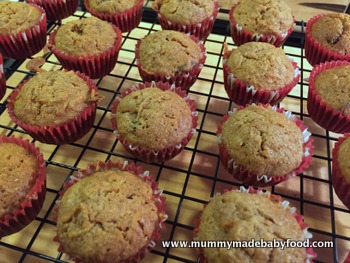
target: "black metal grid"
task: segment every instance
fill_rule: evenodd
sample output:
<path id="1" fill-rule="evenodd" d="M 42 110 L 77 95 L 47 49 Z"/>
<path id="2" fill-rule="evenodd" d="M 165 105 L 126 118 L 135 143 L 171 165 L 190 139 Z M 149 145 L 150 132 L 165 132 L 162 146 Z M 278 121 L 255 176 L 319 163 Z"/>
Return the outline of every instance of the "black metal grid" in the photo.
<path id="1" fill-rule="evenodd" d="M 19 61 L 5 59 L 5 73 L 7 80 L 8 92 L 0 104 L 0 134 L 22 136 L 34 142 L 43 152 L 47 166 L 47 194 L 44 207 L 36 219 L 25 229 L 13 235 L 0 240 L 0 263 L 25 262 L 68 262 L 67 257 L 57 252 L 57 243 L 52 241 L 55 231 L 53 219 L 53 211 L 58 192 L 66 178 L 91 161 L 114 159 L 135 161 L 146 169 L 158 180 L 167 200 L 169 217 L 166 223 L 166 227 L 161 240 L 192 240 L 193 219 L 212 195 L 234 186 L 239 186 L 239 182 L 232 179 L 220 165 L 215 134 L 217 124 L 221 118 L 232 106 L 223 88 L 222 65 L 223 43 L 228 42 L 230 50 L 234 47 L 229 33 L 228 21 L 217 20 L 212 33 L 205 43 L 208 58 L 198 79 L 189 92 L 190 96 L 196 100 L 199 114 L 199 122 L 195 136 L 178 157 L 161 164 L 147 164 L 140 162 L 129 155 L 115 138 L 109 123 L 109 107 L 116 96 L 122 90 L 137 82 L 141 82 L 134 59 L 134 47 L 137 40 L 145 35 L 160 29 L 154 12 L 150 8 L 145 7 L 142 23 L 130 33 L 123 34 L 122 46 L 116 67 L 109 75 L 96 81 L 100 92 L 106 98 L 99 105 L 95 124 L 88 135 L 73 144 L 60 146 L 46 145 L 34 141 L 9 119 L 6 110 L 6 98 L 19 83 L 33 74 L 25 69 L 24 65 L 28 60 Z M 309 75 L 311 68 L 303 56 L 303 23 L 298 23 L 302 31 L 293 33 L 284 47 L 287 54 L 297 62 L 301 70 L 301 80 L 293 91 L 280 105 L 304 120 L 315 140 L 315 154 L 311 166 L 302 174 L 275 187 L 265 188 L 285 198 L 304 215 L 315 240 L 334 240 L 334 248 L 315 249 L 319 256 L 315 262 L 342 262 L 350 249 L 350 213 L 335 196 L 330 180 L 331 168 L 331 151 L 338 138 L 337 134 L 329 133 L 311 121 L 306 111 L 306 100 L 308 85 L 305 80 Z M 162 248 L 160 241 L 143 262 L 197 262 L 196 250 L 181 248 Z M 45 69 L 61 69 L 60 65 L 50 52 L 46 57 Z M 80 19 L 90 15 L 81 8 L 71 19 Z M 59 24 L 48 23 L 48 33 L 52 32 Z M 221 13 L 227 14 L 229 10 L 220 10 Z"/>

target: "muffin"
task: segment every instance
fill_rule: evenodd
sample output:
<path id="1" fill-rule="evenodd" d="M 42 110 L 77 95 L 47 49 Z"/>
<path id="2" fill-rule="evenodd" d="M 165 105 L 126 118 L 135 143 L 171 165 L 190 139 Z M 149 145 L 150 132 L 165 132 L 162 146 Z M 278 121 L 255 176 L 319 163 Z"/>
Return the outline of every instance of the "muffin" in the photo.
<path id="1" fill-rule="evenodd" d="M 148 35 L 138 41 L 135 50 L 136 61 L 140 75 L 144 82 L 158 81 L 167 82 L 171 84 L 175 84 L 176 87 L 180 87 L 184 90 L 188 90 L 195 82 L 206 60 L 205 49 L 204 45 L 192 36 L 189 36 L 181 32 L 170 30 L 162 30 Z"/>
<path id="2" fill-rule="evenodd" d="M 174 30 L 190 34 L 201 40 L 206 40 L 212 30 L 219 8 L 218 2 L 213 0 L 201 0 L 197 1 L 191 0 L 157 0 L 152 3 L 152 7 L 157 13 L 159 22 L 163 30 Z"/>
<path id="3" fill-rule="evenodd" d="M 234 190 L 228 191 L 221 195 L 216 195 L 205 207 L 202 213 L 195 223 L 194 237 L 195 241 L 203 242 L 208 241 L 223 241 L 242 242 L 243 246 L 230 248 L 200 248 L 200 262 L 211 263 L 219 263 L 228 262 L 232 263 L 249 262 L 269 263 L 280 262 L 303 263 L 308 262 L 316 256 L 311 247 L 306 247 L 313 235 L 307 230 L 307 226 L 303 221 L 303 216 L 296 213 L 296 209 L 289 206 L 289 201 L 282 201 L 280 196 L 274 195 L 267 191 L 263 192 L 261 189 L 255 190 L 251 188 L 246 189 L 242 186 L 239 190 Z M 284 249 L 270 245 L 278 243 L 279 246 L 286 245 L 289 239 L 304 245 L 304 247 L 298 248 L 285 247 Z M 263 242 L 269 243 L 267 247 L 249 246 L 248 242 Z"/>
<path id="4" fill-rule="evenodd" d="M 36 5 L 40 6 L 45 10 L 47 17 L 47 19 L 54 22 L 54 21 L 61 20 L 70 16 L 74 14 L 77 9 L 79 2 L 79 0 L 24 0 L 28 3 L 36 4 Z"/>
<path id="5" fill-rule="evenodd" d="M 44 10 L 40 7 L 35 5 L 18 2 L 0 2 L 0 53 L 5 57 L 16 59 L 24 59 L 37 53 L 46 45 L 46 36 L 47 32 L 46 25 L 46 15 Z"/>
<path id="6" fill-rule="evenodd" d="M 156 83 L 152 82 L 138 85 L 126 90 L 116 99 L 111 108 L 112 115 L 111 116 L 112 127 L 116 134 L 118 139 L 130 153 L 139 159 L 145 162 L 163 162 L 176 156 L 187 144 L 192 137 L 196 130 L 197 122 L 197 113 L 194 101 L 188 97 L 184 91 L 169 84 L 160 82 Z"/>
<path id="7" fill-rule="evenodd" d="M 328 62 L 322 63 L 313 68 L 309 78 L 309 86 L 307 104 L 308 113 L 313 120 L 322 127 L 327 130 L 338 133 L 343 133 L 350 132 L 350 62 L 344 61 L 332 61 Z"/>
<path id="8" fill-rule="evenodd" d="M 94 122 L 97 106 L 97 88 L 93 81 L 82 74 L 78 72 L 68 71 L 56 71 L 52 72 L 44 72 L 36 75 L 22 84 L 12 92 L 7 105 L 11 119 L 31 136 L 35 139 L 41 142 L 51 144 L 63 144 L 73 142 L 83 137 L 91 128 Z"/>
<path id="9" fill-rule="evenodd" d="M 281 102 L 285 97 L 295 86 L 299 82 L 300 74 L 297 64 L 287 57 L 283 49 L 277 48 L 269 43 L 253 42 L 248 42 L 229 52 L 226 45 L 225 50 L 223 63 L 224 79 L 224 86 L 230 100 L 237 104 L 244 106 L 253 103 L 261 103 L 275 105 Z"/>
<path id="10" fill-rule="evenodd" d="M 94 17 L 90 17 L 84 19 L 71 21 L 61 26 L 50 35 L 49 42 L 49 47 L 54 54 L 65 69 L 79 71 L 94 79 L 103 77 L 111 72 L 114 68 L 117 61 L 119 50 L 121 46 L 122 35 L 118 28 L 106 22 Z"/>
<path id="11" fill-rule="evenodd" d="M 164 226 L 164 222 L 167 217 L 165 213 L 165 198 L 161 196 L 161 192 L 147 170 L 143 172 L 141 168 L 132 164 L 108 161 L 107 163 L 99 162 L 89 165 L 87 169 L 79 171 L 78 176 L 72 177 L 65 187 L 64 191 L 60 193 L 60 199 L 58 203 L 57 224 L 57 235 L 54 239 L 60 243 L 59 251 L 66 253 L 77 262 L 111 263 L 126 262 L 139 262 L 147 251 L 155 245 L 155 241 L 160 237 L 160 233 Z"/>
<path id="12" fill-rule="evenodd" d="M 218 137 L 221 162 L 225 169 L 237 179 L 248 185 L 262 186 L 275 185 L 296 175 L 301 173 L 309 164 L 311 160 L 313 145 L 310 136 L 311 134 L 303 124 L 302 121 L 298 120 L 287 111 L 267 105 L 249 105 L 235 111 L 224 117 L 219 125 L 217 133 Z"/>
<path id="13" fill-rule="evenodd" d="M 84 3 L 87 10 L 94 16 L 114 24 L 123 32 L 129 32 L 135 28 L 140 24 L 142 18 L 143 6 L 143 0 L 134 0 L 130 1 L 126 0 L 89 0 L 84 0 Z"/>
<path id="14" fill-rule="evenodd" d="M 19 231 L 33 221 L 41 209 L 45 198 L 46 188 L 46 172 L 44 159 L 38 148 L 28 141 L 21 138 L 1 136 L 0 139 L 0 224 L 0 239 L 5 236 L 12 234 Z"/>
<path id="15" fill-rule="evenodd" d="M 305 56 L 310 64 L 313 66 L 326 61 L 339 60 L 343 60 L 350 61 L 350 14 L 334 13 L 332 14 L 323 14 L 312 17 L 306 24 L 305 39 Z"/>
<path id="16" fill-rule="evenodd" d="M 229 13 L 230 29 L 231 35 L 236 45 L 239 46 L 247 42 L 255 41 L 258 42 L 267 42 L 277 47 L 281 47 L 294 29 L 295 21 L 291 10 L 287 4 L 282 0 L 241 0 L 231 8 Z"/>
<path id="17" fill-rule="evenodd" d="M 0 53 L 0 101 L 3 98 L 6 92 L 6 78 L 4 74 L 4 67 L 2 55 Z"/>

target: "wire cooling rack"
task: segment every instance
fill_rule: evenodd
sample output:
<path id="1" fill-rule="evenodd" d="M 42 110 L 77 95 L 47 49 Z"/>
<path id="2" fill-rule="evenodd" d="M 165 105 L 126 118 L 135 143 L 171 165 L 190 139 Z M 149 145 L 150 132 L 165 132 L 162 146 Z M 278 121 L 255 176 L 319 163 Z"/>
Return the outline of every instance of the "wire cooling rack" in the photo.
<path id="1" fill-rule="evenodd" d="M 25 67 L 29 59 L 19 61 L 5 59 L 5 73 L 7 80 L 7 93 L 0 103 L 0 135 L 10 135 L 21 136 L 32 141 L 41 149 L 47 164 L 47 194 L 43 209 L 32 223 L 21 231 L 0 240 L 0 263 L 28 262 L 33 263 L 56 262 L 70 262 L 66 255 L 57 252 L 58 244 L 52 240 L 55 234 L 54 214 L 53 210 L 58 193 L 67 177 L 75 173 L 78 169 L 86 167 L 87 163 L 99 160 L 122 160 L 135 161 L 145 169 L 149 170 L 159 183 L 167 200 L 169 216 L 161 240 L 192 240 L 193 221 L 204 205 L 216 193 L 240 185 L 221 167 L 218 152 L 218 148 L 215 134 L 217 125 L 222 117 L 232 106 L 224 90 L 222 65 L 223 43 L 227 42 L 230 49 L 235 48 L 229 33 L 228 21 L 217 20 L 212 33 L 206 41 L 207 59 L 199 78 L 188 93 L 196 102 L 199 114 L 199 122 L 196 134 L 182 152 L 174 159 L 161 164 L 146 164 L 138 161 L 128 154 L 112 133 L 109 107 L 117 95 L 123 90 L 141 81 L 134 58 L 134 48 L 137 40 L 148 34 L 161 29 L 157 22 L 156 15 L 149 7 L 145 7 L 142 23 L 130 33 L 124 33 L 122 45 L 116 67 L 109 75 L 95 81 L 101 93 L 105 98 L 99 105 L 94 126 L 84 138 L 72 144 L 59 146 L 47 145 L 34 141 L 20 128 L 11 121 L 6 110 L 6 99 L 18 84 L 32 75 Z M 314 240 L 334 241 L 334 248 L 315 248 L 318 255 L 316 262 L 343 262 L 350 249 L 350 214 L 334 193 L 330 180 L 331 168 L 331 152 L 339 135 L 326 131 L 318 126 L 309 118 L 306 108 L 306 101 L 308 86 L 307 79 L 311 69 L 303 54 L 303 23 L 297 23 L 302 31 L 293 33 L 284 47 L 286 53 L 297 62 L 301 70 L 301 80 L 280 106 L 292 112 L 305 122 L 312 134 L 315 142 L 315 155 L 309 168 L 302 174 L 271 188 L 265 188 L 287 200 L 304 216 Z M 154 249 L 144 258 L 143 262 L 197 262 L 197 253 L 195 249 L 185 248 L 162 248 L 160 240 Z M 42 68 L 48 70 L 58 70 L 62 68 L 52 53 L 44 55 L 46 62 Z M 61 23 L 91 16 L 82 9 Z M 60 24 L 48 22 L 48 35 Z M 229 10 L 220 10 L 221 15 L 225 16 Z"/>

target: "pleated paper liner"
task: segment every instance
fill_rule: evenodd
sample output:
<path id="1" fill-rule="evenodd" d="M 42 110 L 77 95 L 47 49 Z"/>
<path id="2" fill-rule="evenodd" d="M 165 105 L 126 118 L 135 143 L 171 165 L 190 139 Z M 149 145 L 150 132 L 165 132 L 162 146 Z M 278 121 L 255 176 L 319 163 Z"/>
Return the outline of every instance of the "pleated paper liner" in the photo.
<path id="1" fill-rule="evenodd" d="M 3 98 L 6 92 L 6 78 L 4 72 L 4 67 L 2 55 L 0 53 L 0 101 Z"/>
<path id="2" fill-rule="evenodd" d="M 42 208 L 45 197 L 46 191 L 46 170 L 45 161 L 39 149 L 35 147 L 35 145 L 26 140 L 19 137 L 17 138 L 13 136 L 8 137 L 4 136 L 0 136 L 0 143 L 11 143 L 15 144 L 24 148 L 27 152 L 36 157 L 38 164 L 38 172 L 34 183 L 32 187 L 28 192 L 26 196 L 22 202 L 10 213 L 9 213 L 2 218 L 0 218 L 0 238 L 15 233 L 19 231 L 25 227 L 33 221 Z"/>
<path id="3" fill-rule="evenodd" d="M 111 118 L 112 128 L 117 136 L 117 138 L 123 145 L 127 151 L 140 160 L 149 163 L 155 162 L 158 163 L 166 161 L 171 159 L 178 155 L 188 143 L 191 139 L 196 131 L 196 128 L 198 119 L 197 115 L 195 102 L 187 96 L 186 92 L 175 86 L 168 83 L 156 82 L 158 83 L 152 82 L 150 83 L 146 82 L 146 83 L 138 85 L 128 89 L 121 93 L 119 97 L 114 101 L 111 107 Z M 192 128 L 190 132 L 176 145 L 170 145 L 167 147 L 158 151 L 146 149 L 136 145 L 133 145 L 118 133 L 118 124 L 116 121 L 115 115 L 119 104 L 122 99 L 136 90 L 139 90 L 152 87 L 156 87 L 164 90 L 168 90 L 175 93 L 181 97 L 186 103 L 191 111 L 192 119 Z"/>
<path id="4" fill-rule="evenodd" d="M 298 127 L 303 135 L 304 140 L 303 143 L 303 153 L 302 160 L 300 164 L 295 170 L 288 173 L 277 176 L 262 175 L 258 175 L 249 171 L 248 169 L 242 166 L 237 165 L 230 155 L 225 147 L 221 142 L 221 135 L 224 122 L 228 119 L 231 114 L 235 114 L 236 111 L 244 109 L 246 107 L 241 107 L 234 112 L 228 115 L 225 115 L 219 124 L 217 133 L 219 144 L 219 151 L 221 163 L 226 170 L 236 179 L 240 181 L 244 184 L 249 185 L 260 187 L 271 186 L 278 184 L 295 176 L 303 172 L 308 167 L 312 160 L 313 150 L 314 147 L 310 132 L 308 131 L 306 126 L 304 126 L 303 121 L 299 120 L 288 111 L 286 111 L 282 108 L 278 108 L 275 106 L 271 108 L 278 113 L 283 114 L 295 123 Z M 267 107 L 270 105 L 259 105 L 263 107 Z"/>

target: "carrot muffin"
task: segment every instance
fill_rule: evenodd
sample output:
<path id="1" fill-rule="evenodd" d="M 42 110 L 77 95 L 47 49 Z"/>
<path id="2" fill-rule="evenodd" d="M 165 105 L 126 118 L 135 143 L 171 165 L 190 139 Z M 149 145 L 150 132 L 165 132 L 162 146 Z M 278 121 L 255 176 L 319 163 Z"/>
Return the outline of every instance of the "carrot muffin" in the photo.
<path id="1" fill-rule="evenodd" d="M 35 54 L 41 50 L 46 45 L 46 35 L 47 31 L 46 26 L 46 15 L 43 9 L 37 6 L 19 2 L 0 2 L 0 52 L 3 56 L 18 59 L 23 59 Z"/>
<path id="2" fill-rule="evenodd" d="M 202 40 L 205 40 L 211 32 L 215 20 L 218 12 L 219 7 L 217 2 L 212 0 L 202 0 L 198 1 L 188 0 L 157 0 L 152 3 L 153 8 L 158 14 L 158 18 L 162 29 L 174 30 L 189 33 Z"/>
<path id="3" fill-rule="evenodd" d="M 106 22 L 94 17 L 90 17 L 84 19 L 71 21 L 61 26 L 50 36 L 49 47 L 61 63 L 64 68 L 71 70 L 77 70 L 88 75 L 92 78 L 98 78 L 106 75 L 112 71 L 116 63 L 122 39 L 121 32 L 114 26 Z"/>
<path id="4" fill-rule="evenodd" d="M 185 90 L 189 89 L 196 80 L 203 66 L 205 59 L 206 59 L 204 45 L 200 43 L 196 39 L 178 31 L 168 30 L 162 30 L 151 34 L 138 41 L 135 52 L 139 71 L 142 79 L 149 82 L 153 81 L 161 81 L 170 83 L 180 87 Z"/>
<path id="5" fill-rule="evenodd" d="M 344 61 L 332 61 L 330 62 L 326 62 L 316 66 L 311 72 L 309 80 L 309 88 L 307 106 L 310 117 L 319 125 L 327 130 L 340 133 L 350 132 L 350 72 L 350 62 Z"/>
<path id="6" fill-rule="evenodd" d="M 274 109 L 269 106 L 259 105 L 250 105 L 245 108 L 240 109 L 228 117 L 224 118 L 223 122 L 218 131 L 221 160 L 224 166 L 235 178 L 248 184 L 261 186 L 266 185 L 273 185 L 285 180 L 299 173 L 305 168 L 305 164 L 311 161 L 310 151 L 311 145 L 306 144 L 306 142 L 311 143 L 309 138 L 311 134 L 287 112 L 285 115 L 283 109 Z"/>
<path id="7" fill-rule="evenodd" d="M 96 103 L 97 89 L 94 83 L 84 75 L 70 71 L 56 71 L 52 72 L 44 72 L 36 75 L 27 82 L 23 83 L 11 96 L 9 106 L 10 115 L 14 121 L 34 138 L 40 141 L 48 143 L 61 144 L 75 141 L 85 135 L 93 125 L 96 109 Z"/>
<path id="8" fill-rule="evenodd" d="M 278 47 L 282 45 L 291 33 L 293 31 L 295 22 L 291 9 L 283 0 L 240 0 L 237 4 L 232 7 L 229 14 L 231 34 L 236 45 L 241 45 L 244 43 L 252 41 L 268 42 Z"/>
<path id="9" fill-rule="evenodd" d="M 278 104 L 294 87 L 297 83 L 300 77 L 299 70 L 296 65 L 285 53 L 283 49 L 277 48 L 269 43 L 253 42 L 247 42 L 231 52 L 225 52 L 223 64 L 224 64 L 224 80 L 225 88 L 230 99 L 234 102 L 240 105 L 244 105 L 252 103 L 263 103 Z"/>
<path id="10" fill-rule="evenodd" d="M 288 240 L 305 242 L 311 236 L 299 215 L 295 213 L 295 208 L 291 208 L 286 201 L 282 202 L 281 197 L 272 195 L 268 192 L 264 193 L 260 190 L 256 191 L 249 189 L 241 188 L 241 191 L 232 190 L 220 195 L 215 196 L 205 207 L 200 219 L 199 224 L 195 230 L 195 240 L 200 241 L 221 241 L 226 240 L 240 242 L 259 241 L 272 242 L 277 241 L 284 242 Z M 239 262 L 257 262 L 261 263 L 268 262 L 282 262 L 305 263 L 309 259 L 315 256 L 311 248 L 280 248 L 268 246 L 269 247 L 249 247 L 245 247 L 228 249 L 224 248 L 201 248 L 200 252 L 205 262 L 212 263 L 219 262 L 217 263 L 228 262 L 232 263 Z"/>
<path id="11" fill-rule="evenodd" d="M 346 14 L 337 13 L 335 14 L 328 14 L 318 15 L 312 18 L 307 22 L 305 44 L 305 56 L 311 65 L 314 66 L 322 62 L 334 60 L 345 60 L 350 61 L 350 15 Z"/>
<path id="12" fill-rule="evenodd" d="M 76 179 L 69 182 L 70 186 L 65 191 L 58 204 L 57 229 L 57 240 L 60 244 L 60 250 L 79 262 L 90 262 L 99 263 L 138 262 L 153 244 L 156 238 L 159 238 L 160 231 L 166 218 L 164 211 L 164 201 L 151 178 L 134 166 L 126 165 L 122 163 L 104 163 L 100 162 L 89 166 L 87 170 L 81 172 Z"/>

